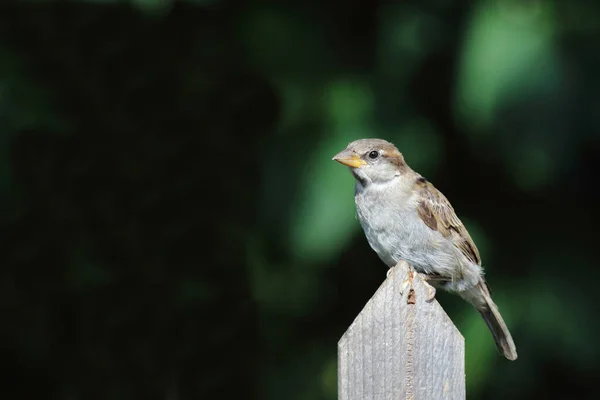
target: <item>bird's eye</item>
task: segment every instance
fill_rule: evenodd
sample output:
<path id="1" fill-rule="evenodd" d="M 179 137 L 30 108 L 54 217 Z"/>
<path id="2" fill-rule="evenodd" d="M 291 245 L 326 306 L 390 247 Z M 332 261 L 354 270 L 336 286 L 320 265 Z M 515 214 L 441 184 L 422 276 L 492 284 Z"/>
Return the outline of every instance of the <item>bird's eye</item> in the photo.
<path id="1" fill-rule="evenodd" d="M 371 151 L 368 155 L 368 157 L 372 159 L 376 159 L 379 155 L 379 152 L 377 151 Z"/>

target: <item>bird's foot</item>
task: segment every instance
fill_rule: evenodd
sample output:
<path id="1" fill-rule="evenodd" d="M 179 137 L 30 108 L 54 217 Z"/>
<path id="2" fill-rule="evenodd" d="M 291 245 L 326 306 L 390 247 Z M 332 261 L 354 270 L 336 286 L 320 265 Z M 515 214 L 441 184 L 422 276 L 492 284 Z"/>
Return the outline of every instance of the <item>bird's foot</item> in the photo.
<path id="1" fill-rule="evenodd" d="M 426 302 L 430 302 L 434 300 L 435 298 L 436 292 L 436 288 L 429 283 L 428 284 L 427 277 L 422 274 L 418 274 L 421 276 L 423 284 L 427 288 L 428 292 L 428 294 L 425 300 Z"/>
<path id="2" fill-rule="evenodd" d="M 407 304 L 415 304 L 416 301 L 415 296 L 415 292 L 413 286 L 413 280 L 416 273 L 413 268 L 409 266 L 408 271 L 407 277 L 401 284 L 399 292 L 404 298 L 404 294 L 407 293 L 407 299 L 406 297 Z"/>
<path id="3" fill-rule="evenodd" d="M 416 272 L 411 268 L 409 271 L 407 279 L 402 282 L 400 290 L 400 295 L 407 291 L 414 291 L 412 284 L 415 274 L 419 276 L 424 285 L 427 290 L 427 295 L 425 301 L 429 303 L 434 300 L 437 292 L 436 288 L 427 281 L 445 281 L 445 279 L 436 276 L 432 276 L 425 274 Z"/>
<path id="4" fill-rule="evenodd" d="M 400 288 L 400 294 L 402 295 L 408 290 L 412 289 L 412 279 L 413 278 L 409 277 L 402 282 Z"/>

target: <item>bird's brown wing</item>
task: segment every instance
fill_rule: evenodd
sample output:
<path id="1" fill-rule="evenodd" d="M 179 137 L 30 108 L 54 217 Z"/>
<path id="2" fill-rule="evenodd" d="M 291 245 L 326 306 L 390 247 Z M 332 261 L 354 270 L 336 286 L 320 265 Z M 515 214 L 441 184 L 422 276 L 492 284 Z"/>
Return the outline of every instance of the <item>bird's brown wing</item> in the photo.
<path id="1" fill-rule="evenodd" d="M 478 265 L 482 264 L 478 250 L 468 232 L 456 214 L 446 197 L 429 182 L 420 176 L 415 182 L 416 188 L 420 195 L 418 207 L 418 213 L 427 226 L 439 232 L 445 237 L 450 239 L 459 250 L 472 262 Z"/>

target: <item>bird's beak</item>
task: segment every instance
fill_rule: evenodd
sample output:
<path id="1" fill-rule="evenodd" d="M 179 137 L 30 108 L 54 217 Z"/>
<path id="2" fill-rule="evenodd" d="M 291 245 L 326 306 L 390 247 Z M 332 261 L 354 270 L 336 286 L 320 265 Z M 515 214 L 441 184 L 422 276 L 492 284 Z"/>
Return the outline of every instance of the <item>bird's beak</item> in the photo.
<path id="1" fill-rule="evenodd" d="M 357 154 L 350 150 L 346 149 L 334 156 L 332 160 L 336 161 L 344 165 L 354 168 L 358 168 L 366 164 L 366 162 L 360 158 Z"/>

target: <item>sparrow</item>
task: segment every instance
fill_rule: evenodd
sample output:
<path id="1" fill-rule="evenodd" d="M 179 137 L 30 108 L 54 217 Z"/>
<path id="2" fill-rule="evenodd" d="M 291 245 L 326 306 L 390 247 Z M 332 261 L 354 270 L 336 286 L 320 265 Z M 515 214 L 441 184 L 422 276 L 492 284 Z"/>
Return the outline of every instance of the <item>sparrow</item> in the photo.
<path id="1" fill-rule="evenodd" d="M 355 179 L 355 200 L 358 218 L 369 244 L 383 262 L 390 268 L 394 267 L 400 260 L 404 260 L 427 281 L 436 287 L 455 293 L 473 305 L 483 318 L 491 332 L 500 353 L 510 360 L 517 360 L 517 352 L 511 335 L 496 305 L 491 298 L 491 292 L 485 279 L 478 250 L 465 227 L 444 195 L 430 182 L 407 165 L 403 156 L 393 144 L 381 139 L 361 139 L 350 143 L 347 148 L 335 155 L 332 159 L 348 167 Z"/>

